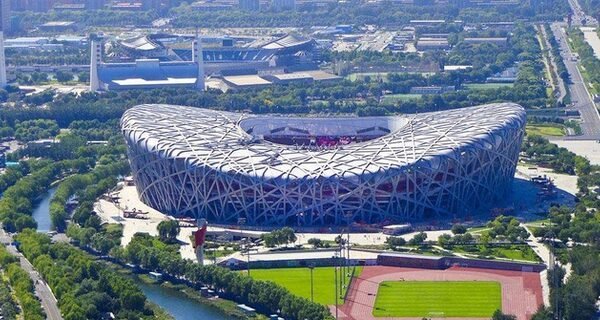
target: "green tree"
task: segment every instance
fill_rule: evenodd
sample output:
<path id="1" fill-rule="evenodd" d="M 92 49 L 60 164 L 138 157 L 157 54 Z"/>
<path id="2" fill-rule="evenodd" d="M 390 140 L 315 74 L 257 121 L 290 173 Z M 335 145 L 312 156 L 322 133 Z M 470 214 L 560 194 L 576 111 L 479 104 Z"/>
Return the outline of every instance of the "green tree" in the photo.
<path id="1" fill-rule="evenodd" d="M 178 221 L 174 220 L 166 220 L 160 222 L 157 227 L 159 234 L 159 236 L 163 241 L 171 243 L 176 241 L 176 238 L 179 233 L 180 229 Z"/>
<path id="2" fill-rule="evenodd" d="M 451 230 L 453 234 L 457 235 L 459 234 L 463 234 L 467 232 L 467 227 L 463 225 L 459 224 L 454 224 L 456 225 L 453 225 Z"/>
<path id="3" fill-rule="evenodd" d="M 500 310 L 496 310 L 492 316 L 492 320 L 515 320 L 517 319 L 516 316 L 507 314 L 505 314 Z"/>
<path id="4" fill-rule="evenodd" d="M 73 80 L 74 76 L 72 73 L 68 72 L 61 71 L 57 71 L 56 74 L 56 78 L 58 82 L 65 83 Z"/>

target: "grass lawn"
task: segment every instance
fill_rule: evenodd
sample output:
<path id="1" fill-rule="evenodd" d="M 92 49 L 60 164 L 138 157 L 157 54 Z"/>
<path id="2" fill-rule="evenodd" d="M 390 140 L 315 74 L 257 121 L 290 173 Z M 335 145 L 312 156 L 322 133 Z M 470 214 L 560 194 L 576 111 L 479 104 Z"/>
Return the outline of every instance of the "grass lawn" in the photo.
<path id="1" fill-rule="evenodd" d="M 389 95 L 384 95 L 382 99 L 384 103 L 391 104 L 395 103 L 399 101 L 402 102 L 412 100 L 417 100 L 421 98 L 423 96 L 420 94 L 391 94 Z"/>
<path id="2" fill-rule="evenodd" d="M 305 267 L 299 267 L 295 268 L 263 269 L 254 269 L 250 271 L 250 275 L 255 279 L 271 281 L 281 285 L 297 295 L 309 299 L 311 298 L 310 289 L 310 270 Z M 335 296 L 334 267 L 316 267 L 313 271 L 313 282 L 314 302 L 326 305 L 331 305 L 335 304 Z M 363 267 L 356 267 L 355 276 L 359 275 Z M 338 303 L 343 303 L 340 299 Z"/>
<path id="3" fill-rule="evenodd" d="M 564 136 L 564 126 L 557 124 L 528 124 L 526 127 L 526 133 L 529 135 L 554 136 Z"/>
<path id="4" fill-rule="evenodd" d="M 381 283 L 378 290 L 373 315 L 377 317 L 425 317 L 432 316 L 455 317 L 491 317 L 494 311 L 501 308 L 501 288 L 500 283 L 487 281 L 387 281 Z"/>
<path id="5" fill-rule="evenodd" d="M 463 85 L 469 89 L 477 90 L 488 89 L 495 89 L 503 87 L 511 87 L 514 85 L 511 83 L 471 83 Z"/>
<path id="6" fill-rule="evenodd" d="M 467 253 L 475 255 L 480 255 L 498 258 L 534 262 L 540 262 L 540 259 L 530 246 L 526 245 L 514 245 L 506 247 L 497 247 L 491 246 L 485 247 L 481 245 L 461 245 L 452 247 L 451 250 L 458 253 Z"/>

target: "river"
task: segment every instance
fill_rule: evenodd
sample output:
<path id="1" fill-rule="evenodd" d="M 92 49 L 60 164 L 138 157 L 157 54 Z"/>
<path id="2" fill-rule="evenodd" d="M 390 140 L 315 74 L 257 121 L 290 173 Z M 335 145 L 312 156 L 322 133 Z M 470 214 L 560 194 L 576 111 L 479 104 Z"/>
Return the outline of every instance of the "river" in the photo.
<path id="1" fill-rule="evenodd" d="M 50 202 L 52 198 L 56 191 L 55 187 L 48 190 L 42 197 L 40 202 L 36 204 L 33 210 L 32 216 L 37 223 L 37 231 L 45 233 L 51 230 L 52 225 L 49 212 Z"/>
<path id="2" fill-rule="evenodd" d="M 163 287 L 157 284 L 147 284 L 134 277 L 134 280 L 150 301 L 151 301 L 164 309 L 177 320 L 193 320 L 197 319 L 224 320 L 231 320 L 233 319 L 208 306 L 189 298 L 184 294 L 175 289 Z M 52 187 L 42 196 L 40 201 L 35 206 L 32 215 L 38 226 L 36 231 L 45 233 L 51 230 L 52 226 L 49 212 L 50 202 L 57 189 Z"/>
<path id="3" fill-rule="evenodd" d="M 163 287 L 158 284 L 147 284 L 134 277 L 134 280 L 147 297 L 148 299 L 161 307 L 165 310 L 177 320 L 194 320 L 198 319 L 215 320 L 231 320 L 233 319 L 208 306 L 189 298 L 183 293 L 175 289 Z"/>

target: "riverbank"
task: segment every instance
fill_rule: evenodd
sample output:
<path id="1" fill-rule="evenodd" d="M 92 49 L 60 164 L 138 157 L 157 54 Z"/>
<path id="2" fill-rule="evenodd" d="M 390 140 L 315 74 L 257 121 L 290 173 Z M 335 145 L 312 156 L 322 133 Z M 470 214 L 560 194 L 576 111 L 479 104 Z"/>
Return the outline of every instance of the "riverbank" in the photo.
<path id="1" fill-rule="evenodd" d="M 158 281 L 151 279 L 147 274 L 137 274 L 130 270 L 113 263 L 105 261 L 114 271 L 127 276 L 136 282 L 148 297 L 166 311 L 170 313 L 172 317 L 167 319 L 187 320 L 198 319 L 233 320 L 241 320 L 245 319 L 258 320 L 264 320 L 269 319 L 263 315 L 259 315 L 252 317 L 247 317 L 244 313 L 237 309 L 237 304 L 229 300 L 218 298 L 206 298 L 201 296 L 199 292 L 184 284 L 177 284 L 167 281 Z M 171 302 L 170 306 L 164 306 L 160 303 L 155 301 L 158 297 L 163 302 Z M 157 290 L 160 290 L 161 297 L 156 296 Z M 187 299 L 196 306 L 191 305 L 185 301 Z"/>

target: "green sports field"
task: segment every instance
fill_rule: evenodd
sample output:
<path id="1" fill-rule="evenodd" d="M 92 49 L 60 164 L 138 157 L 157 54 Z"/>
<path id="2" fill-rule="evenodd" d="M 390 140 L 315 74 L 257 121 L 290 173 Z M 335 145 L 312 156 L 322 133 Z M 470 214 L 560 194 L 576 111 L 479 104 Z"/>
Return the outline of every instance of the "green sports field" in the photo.
<path id="1" fill-rule="evenodd" d="M 496 309 L 501 309 L 501 287 L 499 282 L 477 281 L 387 281 L 380 284 L 377 294 L 373 315 L 377 317 L 425 317 L 432 316 L 455 317 L 490 317 Z"/>
<path id="2" fill-rule="evenodd" d="M 263 269 L 257 269 L 251 270 L 250 275 L 255 279 L 272 281 L 283 286 L 296 295 L 310 299 L 310 270 L 305 267 L 299 267 L 295 268 Z M 331 305 L 335 304 L 335 297 L 334 267 L 316 267 L 313 271 L 314 301 L 326 305 Z M 359 274 L 362 269 L 361 267 L 356 267 L 355 276 Z M 343 302 L 339 300 L 340 305 Z"/>

